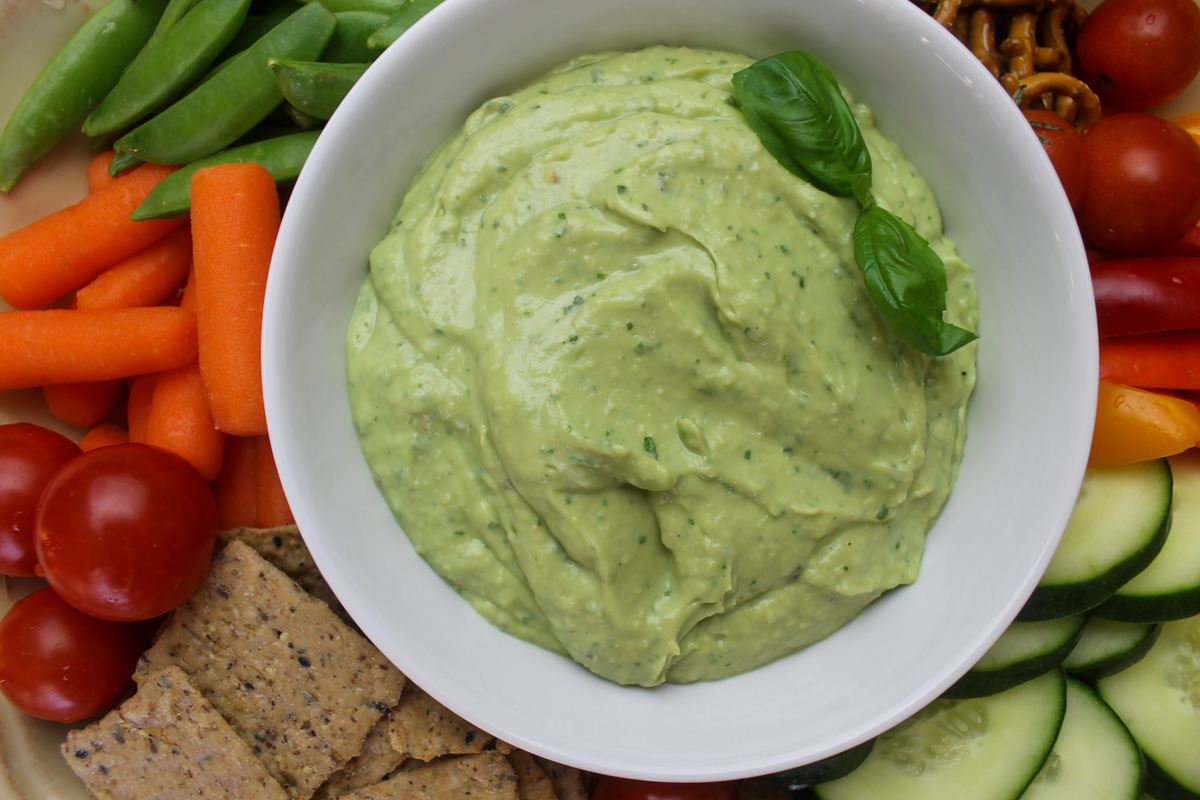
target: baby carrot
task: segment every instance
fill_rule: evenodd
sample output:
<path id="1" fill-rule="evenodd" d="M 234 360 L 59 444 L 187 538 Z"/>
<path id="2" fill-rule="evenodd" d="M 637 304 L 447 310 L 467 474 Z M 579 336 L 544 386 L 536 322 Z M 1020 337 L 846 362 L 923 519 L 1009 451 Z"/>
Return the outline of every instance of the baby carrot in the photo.
<path id="1" fill-rule="evenodd" d="M 0 390 L 120 378 L 182 366 L 196 357 L 197 337 L 195 314 L 173 306 L 106 310 L 55 309 L 0 312 Z"/>
<path id="2" fill-rule="evenodd" d="M 104 422 L 98 424 L 87 432 L 78 442 L 81 451 L 86 452 L 102 447 L 130 442 L 128 431 L 116 424 Z"/>
<path id="3" fill-rule="evenodd" d="M 53 384 L 44 386 L 43 391 L 48 409 L 53 416 L 69 424 L 84 428 L 91 427 L 97 423 L 109 412 L 122 388 L 122 381 L 117 379 L 90 382 Z"/>
<path id="4" fill-rule="evenodd" d="M 185 366 L 160 372 L 155 383 L 144 436 L 145 443 L 173 451 L 190 462 L 207 482 L 215 478 L 220 470 L 226 435 L 217 429 L 209 410 L 203 380 L 197 363 L 194 361 Z"/>
<path id="5" fill-rule="evenodd" d="M 294 523 L 294 519 L 282 487 L 268 436 L 258 436 L 257 455 L 257 499 L 256 526 L 262 528 L 274 527 Z"/>
<path id="6" fill-rule="evenodd" d="M 192 176 L 191 213 L 199 340 L 199 362 L 208 392 L 210 407 L 218 427 L 227 433 L 245 436 L 266 433 L 260 362 L 261 325 L 267 273 L 280 220 L 279 196 L 271 174 L 256 162 L 234 162 L 205 167 Z"/>
<path id="7" fill-rule="evenodd" d="M 116 153 L 113 149 L 109 149 L 101 152 L 90 160 L 86 173 L 87 183 L 89 194 L 93 194 L 111 184 L 116 178 L 108 173 L 108 167 Z"/>
<path id="8" fill-rule="evenodd" d="M 181 220 L 131 221 L 129 215 L 161 179 L 174 169 L 147 163 L 73 205 L 60 210 L 0 238 L 0 296 L 15 308 L 30 309 L 42 307 L 69 291 L 84 285 L 108 268 L 161 238 L 180 224 Z"/>
<path id="9" fill-rule="evenodd" d="M 227 436 L 220 472 L 212 482 L 211 486 L 217 506 L 218 526 L 222 531 L 239 527 L 257 527 L 257 451 L 258 437 Z"/>
<path id="10" fill-rule="evenodd" d="M 147 424 L 152 404 L 154 386 L 157 380 L 157 373 L 152 373 L 139 376 L 130 381 L 128 395 L 126 415 L 129 438 L 131 442 L 144 442 Z"/>
<path id="11" fill-rule="evenodd" d="M 197 359 L 187 365 L 160 373 L 157 377 L 151 397 L 150 408 L 145 427 L 144 442 L 173 451 L 190 462 L 207 482 L 215 479 L 221 468 L 226 435 L 217 429 L 208 405 L 207 395 Z M 194 313 L 196 308 L 195 275 L 189 278 L 180 303 L 180 308 Z"/>
<path id="12" fill-rule="evenodd" d="M 189 227 L 184 224 L 157 241 L 105 271 L 75 293 L 76 308 L 83 309 L 121 308 L 157 305 L 166 299 L 184 283 L 191 265 L 192 247 Z"/>

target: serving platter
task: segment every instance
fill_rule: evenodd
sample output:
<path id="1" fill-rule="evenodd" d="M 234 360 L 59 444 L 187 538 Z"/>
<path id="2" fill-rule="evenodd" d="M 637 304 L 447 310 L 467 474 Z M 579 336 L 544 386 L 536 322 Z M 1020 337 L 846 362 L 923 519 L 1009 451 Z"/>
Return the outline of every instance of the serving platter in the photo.
<path id="1" fill-rule="evenodd" d="M 106 0 L 0 0 L 0 120 L 6 120 L 23 92 L 57 48 Z M 68 726 L 34 720 L 17 711 L 0 696 L 0 799 L 85 800 L 90 796 L 57 753 Z M 81 198 L 86 192 L 83 167 L 92 154 L 89 143 L 81 135 L 63 143 L 27 175 L 13 195 L 0 195 L 0 235 Z M 0 423 L 27 421 L 42 424 L 77 438 L 81 432 L 55 420 L 45 410 L 39 390 L 0 392 Z M 0 615 L 17 599 L 41 585 L 34 579 L 0 579 Z M 1157 112 L 1166 116 L 1200 109 L 1200 80 L 1187 91 Z M 1091 8 L 1098 0 L 1083 0 L 1083 6 Z"/>

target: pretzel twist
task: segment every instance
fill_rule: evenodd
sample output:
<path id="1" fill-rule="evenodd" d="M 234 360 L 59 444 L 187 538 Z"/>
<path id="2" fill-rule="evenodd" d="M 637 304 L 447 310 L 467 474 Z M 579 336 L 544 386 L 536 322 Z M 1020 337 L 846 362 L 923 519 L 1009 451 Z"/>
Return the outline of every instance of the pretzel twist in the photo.
<path id="1" fill-rule="evenodd" d="M 1074 0 L 913 0 L 923 5 L 936 20 L 953 32 L 988 70 L 1023 107 L 1054 110 L 1081 130 L 1100 117 L 1099 98 L 1074 75 L 1074 61 L 1071 45 L 1073 35 L 1088 13 Z"/>

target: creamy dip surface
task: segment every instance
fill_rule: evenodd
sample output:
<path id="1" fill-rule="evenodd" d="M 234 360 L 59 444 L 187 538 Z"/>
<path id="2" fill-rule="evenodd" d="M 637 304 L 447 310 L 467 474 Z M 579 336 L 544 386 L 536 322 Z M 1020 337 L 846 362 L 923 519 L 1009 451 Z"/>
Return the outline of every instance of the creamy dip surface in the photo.
<path id="1" fill-rule="evenodd" d="M 719 679 L 760 666 L 831 635 L 887 589 L 916 580 L 926 533 L 951 491 L 964 443 L 967 400 L 974 383 L 974 343 L 940 359 L 921 355 L 895 336 L 872 306 L 853 258 L 854 200 L 830 197 L 786 171 L 762 146 L 733 101 L 731 77 L 752 59 L 723 52 L 657 47 L 579 57 L 518 92 L 486 102 L 423 164 L 372 261 L 348 334 L 348 390 L 362 449 L 380 488 L 416 550 L 488 620 L 513 635 L 569 656 L 607 680 L 639 685 Z M 915 227 L 945 260 L 949 284 L 947 320 L 973 331 L 978 327 L 973 277 L 943 233 L 938 203 L 919 173 L 874 126 L 870 110 L 850 100 L 874 161 L 873 196 Z"/>

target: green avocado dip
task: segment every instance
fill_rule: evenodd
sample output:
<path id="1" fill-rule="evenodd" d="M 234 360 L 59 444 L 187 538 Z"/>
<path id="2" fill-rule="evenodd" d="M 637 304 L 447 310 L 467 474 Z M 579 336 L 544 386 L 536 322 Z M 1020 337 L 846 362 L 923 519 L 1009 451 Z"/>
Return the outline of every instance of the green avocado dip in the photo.
<path id="1" fill-rule="evenodd" d="M 639 685 L 721 679 L 765 664 L 831 635 L 887 589 L 916 580 L 926 534 L 948 497 L 961 459 L 976 344 L 937 359 L 909 348 L 875 311 L 854 261 L 851 231 L 858 209 L 853 199 L 827 196 L 787 171 L 767 153 L 732 100 L 731 76 L 752 59 L 723 52 L 656 47 L 578 57 L 518 92 L 486 102 L 420 168 L 386 236 L 375 248 L 347 338 L 349 396 L 363 452 L 380 488 L 418 553 L 489 621 L 506 632 L 572 658 L 607 680 Z M 873 199 L 913 225 L 944 259 L 948 280 L 946 320 L 975 331 L 978 309 L 972 275 L 943 234 L 938 202 L 917 170 L 874 127 L 869 109 L 850 101 L 874 162 Z"/>

